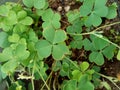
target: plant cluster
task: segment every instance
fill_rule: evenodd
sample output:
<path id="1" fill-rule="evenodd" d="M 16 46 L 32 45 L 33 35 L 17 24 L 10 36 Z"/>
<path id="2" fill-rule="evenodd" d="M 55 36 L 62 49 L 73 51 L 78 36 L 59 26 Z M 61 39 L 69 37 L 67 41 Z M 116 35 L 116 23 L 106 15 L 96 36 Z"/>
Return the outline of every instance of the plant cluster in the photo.
<path id="1" fill-rule="evenodd" d="M 21 80 L 32 80 L 29 84 L 29 90 L 35 90 L 34 83 L 35 80 L 42 80 L 44 83 L 40 89 L 43 90 L 45 86 L 49 90 L 51 89 L 48 83 L 51 83 L 54 90 L 58 89 L 65 90 L 93 90 L 98 87 L 100 83 L 110 90 L 110 88 L 107 83 L 101 83 L 100 78 L 99 80 L 101 74 L 99 74 L 100 68 L 99 66 L 103 65 L 106 59 L 111 60 L 115 55 L 116 48 L 120 48 L 118 45 L 112 42 L 106 37 L 102 35 L 105 26 L 99 27 L 102 23 L 102 18 L 111 19 L 115 18 L 117 16 L 116 7 L 116 3 L 110 4 L 112 5 L 107 5 L 107 0 L 76 0 L 76 2 L 80 2 L 83 4 L 78 9 L 67 11 L 66 15 L 69 25 L 63 30 L 62 30 L 60 21 L 62 17 L 61 17 L 60 13 L 56 12 L 49 7 L 49 2 L 46 0 L 23 0 L 23 5 L 15 3 L 10 3 L 10 2 L 0 6 L 0 27 L 2 30 L 0 33 L 0 47 L 4 50 L 0 54 L 0 82 L 8 76 L 11 81 L 11 83 L 8 90 L 26 90 L 25 83 Z M 85 52 L 89 52 L 89 54 L 83 56 L 87 57 L 85 61 L 80 62 L 80 63 L 72 59 L 73 50 L 80 50 L 84 49 Z M 63 80 L 61 84 L 57 82 L 58 77 L 63 77 L 61 78 L 68 77 Z M 54 79 L 52 83 L 51 79 L 53 73 L 57 74 Z M 117 59 L 120 60 L 120 50 L 117 55 Z M 51 64 L 51 68 L 47 62 L 47 61 L 51 61 L 52 65 Z M 17 80 L 13 77 L 18 73 Z M 48 76 L 47 71 L 51 71 Z M 58 85 L 55 84 L 56 81 Z M 85 30 L 82 28 L 85 27 Z"/>

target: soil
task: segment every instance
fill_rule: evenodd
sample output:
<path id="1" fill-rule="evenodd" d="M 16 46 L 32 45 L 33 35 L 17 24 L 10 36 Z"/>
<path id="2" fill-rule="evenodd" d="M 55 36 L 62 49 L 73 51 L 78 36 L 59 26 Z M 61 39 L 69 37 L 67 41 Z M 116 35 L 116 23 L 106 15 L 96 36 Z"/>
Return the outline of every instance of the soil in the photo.
<path id="1" fill-rule="evenodd" d="M 62 22 L 62 26 L 61 28 L 65 30 L 67 26 L 67 24 L 69 25 L 67 21 L 67 19 L 65 15 L 66 12 L 64 7 L 70 6 L 68 7 L 70 7 L 69 11 L 70 10 L 78 9 L 81 5 L 81 3 L 75 3 L 74 0 L 52 0 L 55 1 L 50 4 L 51 8 L 57 12 L 61 13 L 62 18 L 61 22 L 62 20 L 61 24 Z M 100 73 L 105 75 L 108 76 L 114 77 L 119 79 L 120 81 L 120 61 L 116 60 L 116 58 L 112 59 L 114 60 L 106 60 L 105 64 L 101 67 L 101 69 Z M 110 27 L 105 28 L 104 33 L 104 35 L 110 39 L 112 41 L 118 44 L 119 45 L 120 45 L 120 41 L 116 42 L 115 41 L 116 37 L 115 39 L 116 35 L 120 35 L 120 25 L 115 25 Z M 108 3 L 106 4 L 112 4 L 110 3 L 116 2 L 118 6 L 118 15 L 115 19 L 111 20 L 108 20 L 103 18 L 103 22 L 102 25 L 109 24 L 109 23 L 113 23 L 120 20 L 120 1 L 118 0 L 108 0 Z M 83 54 L 88 53 L 90 52 L 86 52 L 82 49 L 80 50 L 71 50 L 73 51 L 73 55 L 72 56 L 73 60 L 78 60 L 78 63 L 80 58 L 80 60 L 84 60 L 87 58 L 83 56 L 85 55 Z M 112 90 L 119 90 L 114 84 L 104 78 L 101 78 L 101 80 L 104 80 L 111 86 Z M 99 89 L 95 89 L 98 90 L 107 90 L 104 88 L 97 88 Z M 110 32 L 111 29 L 114 29 L 114 36 L 113 33 Z M 58 11 L 59 7 L 62 7 L 62 10 L 59 11 L 59 9 Z M 120 82 L 115 83 L 119 86 L 120 86 Z M 67 23 L 64 23 L 65 22 Z"/>

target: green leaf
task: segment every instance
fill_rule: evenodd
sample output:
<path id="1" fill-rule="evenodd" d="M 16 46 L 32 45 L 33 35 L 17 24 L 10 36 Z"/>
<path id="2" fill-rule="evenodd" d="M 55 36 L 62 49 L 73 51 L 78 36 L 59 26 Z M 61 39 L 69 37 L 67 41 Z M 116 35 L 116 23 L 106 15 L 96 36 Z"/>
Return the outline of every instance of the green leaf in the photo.
<path id="1" fill-rule="evenodd" d="M 45 7 L 45 5 L 46 1 L 44 0 L 34 0 L 34 7 L 38 9 L 41 9 Z M 29 0 L 29 2 L 30 2 L 30 1 Z"/>
<path id="2" fill-rule="evenodd" d="M 110 45 L 107 47 L 102 51 L 103 53 L 107 59 L 112 59 L 114 55 L 115 49 L 116 47 L 114 45 Z"/>
<path id="3" fill-rule="evenodd" d="M 85 82 L 87 83 L 82 84 L 78 84 L 78 90 L 94 90 L 94 85 L 89 81 Z"/>
<path id="4" fill-rule="evenodd" d="M 82 75 L 82 74 L 83 73 L 78 70 L 74 70 L 73 72 L 72 70 L 72 75 L 73 75 L 72 79 L 74 79 L 78 81 L 79 81 Z"/>
<path id="5" fill-rule="evenodd" d="M 22 20 L 18 22 L 22 24 L 25 25 L 29 25 L 33 24 L 33 19 L 30 17 L 28 16 L 26 17 Z"/>
<path id="6" fill-rule="evenodd" d="M 78 90 L 94 90 L 94 85 L 89 81 L 88 76 L 88 75 L 84 74 L 81 78 L 78 84 Z"/>
<path id="7" fill-rule="evenodd" d="M 47 9 L 42 15 L 42 20 L 47 21 L 51 20 L 54 14 L 54 13 L 51 9 Z"/>
<path id="8" fill-rule="evenodd" d="M 1 68 L 2 72 L 7 73 L 7 74 L 11 72 L 14 72 L 15 68 L 18 66 L 18 62 L 14 60 L 11 60 L 9 61 L 4 64 L 3 64 Z"/>
<path id="9" fill-rule="evenodd" d="M 11 48 L 7 47 L 9 48 L 5 48 L 1 54 L 0 52 L 0 62 L 2 62 L 12 59 L 13 55 L 12 53 L 13 53 Z"/>
<path id="10" fill-rule="evenodd" d="M 62 90 L 76 90 L 77 88 L 77 84 L 76 80 L 68 80 L 70 81 L 66 81 L 65 84 L 63 84 Z"/>
<path id="11" fill-rule="evenodd" d="M 83 41 L 84 49 L 88 51 L 91 50 L 92 46 L 92 45 L 89 39 L 85 38 Z"/>
<path id="12" fill-rule="evenodd" d="M 17 45 L 14 56 L 18 58 L 18 60 L 24 60 L 28 58 L 30 54 L 30 52 L 26 50 L 26 46 L 22 44 L 18 44 L 20 45 Z M 21 52 L 22 52 L 22 53 L 21 54 Z"/>
<path id="13" fill-rule="evenodd" d="M 65 31 L 61 30 L 56 30 L 56 31 L 53 29 L 49 29 L 51 30 L 47 29 L 43 31 L 43 35 L 46 39 L 47 40 L 51 42 L 53 44 L 54 44 L 62 42 L 67 38 L 66 33 Z"/>
<path id="14" fill-rule="evenodd" d="M 59 14 L 57 13 L 53 14 L 55 13 L 50 9 L 48 9 L 42 14 L 42 18 L 44 22 L 45 21 L 42 25 L 44 29 L 51 27 L 55 28 L 56 29 L 60 28 L 60 22 L 59 22 L 61 18 Z"/>
<path id="15" fill-rule="evenodd" d="M 79 20 L 74 21 L 72 25 L 67 27 L 67 32 L 70 33 L 81 33 L 82 31 L 82 29 L 83 21 L 82 21 L 78 19 Z"/>
<path id="16" fill-rule="evenodd" d="M 73 48 L 81 49 L 83 44 L 82 38 L 84 37 L 80 36 L 74 36 L 72 42 L 70 42 L 70 46 Z"/>
<path id="17" fill-rule="evenodd" d="M 31 29 L 28 34 L 29 36 L 29 40 L 33 42 L 37 42 L 38 40 L 38 38 L 35 32 Z"/>
<path id="18" fill-rule="evenodd" d="M 53 45 L 53 48 L 52 55 L 55 60 L 61 60 L 65 55 L 66 54 L 70 53 L 69 52 L 69 50 L 67 46 L 63 43 L 64 44 Z"/>
<path id="19" fill-rule="evenodd" d="M 25 25 L 19 23 L 15 25 L 13 29 L 13 32 L 16 33 L 22 33 L 28 30 L 28 27 Z"/>
<path id="20" fill-rule="evenodd" d="M 116 17 L 117 15 L 117 7 L 116 3 L 111 4 L 113 5 L 108 6 L 108 13 L 106 17 L 109 19 L 112 19 Z"/>
<path id="21" fill-rule="evenodd" d="M 39 56 L 45 58 L 47 58 L 51 53 L 52 46 L 48 41 L 44 40 L 39 40 L 36 44 L 35 46 Z"/>
<path id="22" fill-rule="evenodd" d="M 0 46 L 1 48 L 5 48 L 5 47 L 9 46 L 8 38 L 8 34 L 4 32 L 0 32 Z"/>
<path id="23" fill-rule="evenodd" d="M 92 37 L 94 37 L 92 41 L 93 41 L 93 46 L 94 46 L 96 50 L 101 50 L 105 48 L 105 47 L 109 45 L 109 43 L 103 39 L 107 39 L 103 37 L 102 38 L 100 37 L 101 38 L 94 36 Z"/>
<path id="24" fill-rule="evenodd" d="M 55 34 L 55 30 L 53 29 L 45 29 L 43 32 L 43 37 L 44 35 L 45 39 L 52 43 L 53 43 Z"/>
<path id="25" fill-rule="evenodd" d="M 107 15 L 108 11 L 108 7 L 106 6 L 105 5 L 107 1 L 108 0 L 104 0 L 98 1 L 100 0 L 95 0 L 94 13 L 99 16 L 101 17 L 105 17 Z M 102 8 L 101 9 L 101 7 L 102 7 Z"/>
<path id="26" fill-rule="evenodd" d="M 82 72 L 86 71 L 89 67 L 89 63 L 87 62 L 82 62 L 80 65 L 81 71 L 84 71 Z"/>
<path id="27" fill-rule="evenodd" d="M 54 37 L 54 39 L 53 44 L 60 43 L 60 42 L 64 42 L 66 39 L 67 38 L 66 33 L 64 30 L 56 30 Z"/>
<path id="28" fill-rule="evenodd" d="M 102 82 L 101 81 L 101 85 L 105 87 L 106 89 L 107 90 L 112 90 L 110 84 L 109 86 L 108 82 L 104 82 L 106 81 Z"/>
<path id="29" fill-rule="evenodd" d="M 20 38 L 20 36 L 18 34 L 14 33 L 12 34 L 14 35 L 9 36 L 8 39 L 9 42 L 18 42 Z"/>
<path id="30" fill-rule="evenodd" d="M 8 9 L 10 8 L 4 5 L 1 5 L 0 8 L 0 15 L 3 16 L 8 16 L 9 12 L 10 9 Z"/>
<path id="31" fill-rule="evenodd" d="M 85 21 L 85 25 L 88 27 L 92 26 L 91 25 L 95 26 L 95 27 L 100 25 L 102 22 L 102 18 L 101 20 L 100 16 L 97 15 L 93 13 L 89 16 L 88 17 Z"/>
<path id="32" fill-rule="evenodd" d="M 104 63 L 104 58 L 101 52 L 92 52 L 89 57 L 90 62 L 94 62 L 98 65 L 103 65 Z"/>
<path id="33" fill-rule="evenodd" d="M 16 11 L 11 11 L 13 10 L 9 11 L 8 15 L 6 18 L 5 17 L 3 22 L 7 25 L 13 25 L 17 23 L 17 16 L 15 12 Z"/>
<path id="34" fill-rule="evenodd" d="M 34 4 L 34 0 L 23 0 L 23 4 L 26 5 L 26 6 L 31 8 L 31 6 L 32 8 Z"/>
<path id="35" fill-rule="evenodd" d="M 120 62 L 120 51 L 119 49 L 117 56 L 117 60 L 119 60 Z"/>
<path id="36" fill-rule="evenodd" d="M 80 7 L 80 15 L 82 16 L 86 16 L 91 13 L 94 3 L 94 0 L 86 0 L 82 3 L 84 4 Z"/>
<path id="37" fill-rule="evenodd" d="M 71 24 L 72 23 L 79 18 L 80 15 L 78 10 L 72 10 L 74 11 L 69 11 L 67 14 L 68 20 Z"/>
<path id="38" fill-rule="evenodd" d="M 17 15 L 18 20 L 22 20 L 23 19 L 27 16 L 27 12 L 23 10 L 22 10 L 18 12 Z"/>

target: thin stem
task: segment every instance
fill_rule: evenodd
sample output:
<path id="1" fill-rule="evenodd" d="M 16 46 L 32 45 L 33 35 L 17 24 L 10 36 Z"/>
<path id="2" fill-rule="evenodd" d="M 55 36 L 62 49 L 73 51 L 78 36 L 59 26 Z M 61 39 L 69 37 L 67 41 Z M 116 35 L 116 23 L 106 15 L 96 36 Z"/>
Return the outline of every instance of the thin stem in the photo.
<path id="1" fill-rule="evenodd" d="M 95 31 L 105 28 L 109 26 L 114 26 L 112 25 L 120 24 L 120 21 L 112 23 L 111 24 L 105 25 L 99 27 L 92 31 Z"/>
<path id="2" fill-rule="evenodd" d="M 96 34 L 92 34 L 99 38 L 105 40 L 103 41 L 108 41 L 106 42 L 110 43 L 119 49 L 120 49 L 120 45 L 119 47 L 118 45 L 114 43 L 109 40 L 99 36 Z"/>
<path id="3" fill-rule="evenodd" d="M 119 22 L 114 22 L 114 23 L 102 26 L 99 27 L 95 29 L 90 32 L 86 33 L 74 34 L 76 33 L 69 33 L 67 34 L 73 35 L 77 35 L 77 36 L 81 35 L 85 35 L 94 34 L 95 32 L 95 31 L 105 28 L 109 26 L 114 26 L 112 25 L 120 24 L 120 20 Z M 97 33 L 99 33 L 98 31 Z M 100 31 L 100 33 L 101 33 L 101 32 Z"/>
<path id="4" fill-rule="evenodd" d="M 66 57 L 64 58 L 66 59 L 73 64 L 76 68 L 80 70 L 80 68 L 70 59 Z"/>
<path id="5" fill-rule="evenodd" d="M 38 69 L 39 68 L 35 68 L 39 74 L 44 83 L 48 89 L 49 90 L 50 90 L 49 86 L 48 86 L 43 77 Z"/>
<path id="6" fill-rule="evenodd" d="M 35 79 L 31 78 L 32 85 L 32 89 L 35 90 L 34 84 L 34 80 Z M 34 77 L 34 73 L 35 67 L 35 61 L 34 64 L 32 71 L 32 77 Z"/>
<path id="7" fill-rule="evenodd" d="M 112 79 L 114 78 L 107 76 L 106 76 L 100 73 L 96 72 L 95 73 L 107 79 L 112 83 L 120 90 L 120 88 Z"/>

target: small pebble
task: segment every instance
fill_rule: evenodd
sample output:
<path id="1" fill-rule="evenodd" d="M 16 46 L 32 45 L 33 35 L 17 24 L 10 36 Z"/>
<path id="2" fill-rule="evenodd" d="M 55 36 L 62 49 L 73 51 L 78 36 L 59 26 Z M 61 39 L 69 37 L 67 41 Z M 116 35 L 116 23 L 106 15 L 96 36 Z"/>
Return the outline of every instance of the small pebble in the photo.
<path id="1" fill-rule="evenodd" d="M 65 6 L 64 8 L 67 13 L 70 9 L 70 6 Z"/>
<path id="2" fill-rule="evenodd" d="M 60 11 L 58 12 L 62 11 L 62 7 L 60 5 L 57 9 L 57 11 Z"/>

